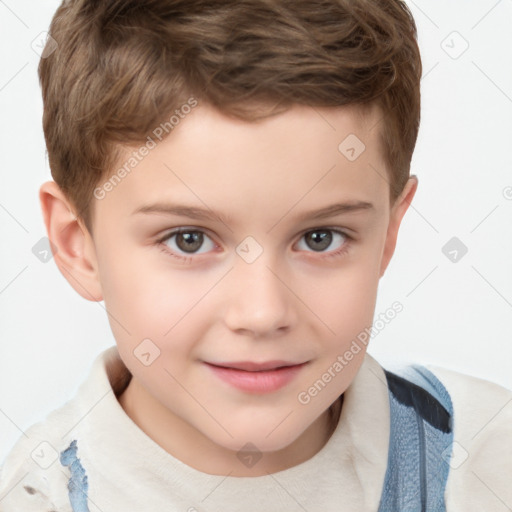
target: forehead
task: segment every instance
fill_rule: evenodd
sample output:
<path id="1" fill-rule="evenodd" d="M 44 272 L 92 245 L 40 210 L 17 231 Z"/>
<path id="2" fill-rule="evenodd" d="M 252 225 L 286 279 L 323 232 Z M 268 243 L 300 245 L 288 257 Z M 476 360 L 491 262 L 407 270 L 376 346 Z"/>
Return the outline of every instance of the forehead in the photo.
<path id="1" fill-rule="evenodd" d="M 201 104 L 180 120 L 169 135 L 161 141 L 152 136 L 153 146 L 131 167 L 126 165 L 141 150 L 141 146 L 131 147 L 125 151 L 110 176 L 123 167 L 129 170 L 98 205 L 98 214 L 106 209 L 120 211 L 125 216 L 147 204 L 178 201 L 238 215 L 242 212 L 252 218 L 270 211 L 275 217 L 276 209 L 286 210 L 295 207 L 324 206 L 328 201 L 349 200 L 366 201 L 383 205 L 388 199 L 389 186 L 382 156 L 379 134 L 380 111 L 376 106 L 364 111 L 358 107 L 315 108 L 296 106 L 285 112 L 256 122 L 248 122 L 226 116 L 209 105 Z"/>

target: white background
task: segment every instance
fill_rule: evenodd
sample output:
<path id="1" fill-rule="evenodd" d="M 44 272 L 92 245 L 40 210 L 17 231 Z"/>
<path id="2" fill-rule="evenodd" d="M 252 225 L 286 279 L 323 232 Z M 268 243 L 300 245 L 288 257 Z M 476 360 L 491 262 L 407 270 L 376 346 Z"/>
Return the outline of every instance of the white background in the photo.
<path id="1" fill-rule="evenodd" d="M 407 2 L 417 22 L 424 69 L 422 84 L 422 122 L 411 171 L 419 177 L 419 189 L 401 227 L 395 255 L 380 285 L 375 318 L 398 299 L 405 309 L 371 340 L 369 352 L 385 366 L 395 361 L 409 361 L 446 367 L 512 388 L 512 183 L 512 0 L 447 1 L 443 0 L 411 0 Z M 38 200 L 38 186 L 51 178 L 46 158 L 42 127 L 42 103 L 37 74 L 38 56 L 30 45 L 47 28 L 60 1 L 7 0 L 0 2 L 0 122 L 2 155 L 0 197 L 1 254 L 0 275 L 0 462 L 24 430 L 70 398 L 87 375 L 92 362 L 99 352 L 115 343 L 103 304 L 83 300 L 64 279 L 54 262 L 42 263 L 32 252 L 32 247 L 46 234 Z M 443 253 L 441 249 L 454 235 L 468 247 L 468 252 L 454 264 Z"/>

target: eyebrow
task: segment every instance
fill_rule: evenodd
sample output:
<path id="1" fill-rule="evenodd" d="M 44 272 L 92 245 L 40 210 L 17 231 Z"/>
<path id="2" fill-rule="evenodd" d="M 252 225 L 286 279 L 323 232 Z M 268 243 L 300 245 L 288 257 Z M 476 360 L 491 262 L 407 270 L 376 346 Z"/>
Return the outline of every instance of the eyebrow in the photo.
<path id="1" fill-rule="evenodd" d="M 161 214 L 181 216 L 199 220 L 203 220 L 220 221 L 226 224 L 230 223 L 231 219 L 221 213 L 217 213 L 211 210 L 187 205 L 160 203 L 155 203 L 142 206 L 133 211 L 131 215 L 140 214 Z M 302 213 L 295 218 L 300 221 L 309 219 L 314 220 L 330 217 L 337 215 L 356 212 L 374 210 L 374 204 L 363 201 L 347 201 L 349 202 L 336 203 L 317 210 Z"/>

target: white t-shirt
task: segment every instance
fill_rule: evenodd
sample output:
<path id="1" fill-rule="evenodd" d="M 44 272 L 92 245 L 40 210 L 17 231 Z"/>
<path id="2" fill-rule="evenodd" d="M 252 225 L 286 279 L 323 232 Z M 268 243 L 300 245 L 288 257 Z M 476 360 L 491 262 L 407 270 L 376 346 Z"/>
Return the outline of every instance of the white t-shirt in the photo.
<path id="1" fill-rule="evenodd" d="M 389 399 L 384 370 L 368 353 L 354 381 L 345 392 L 340 418 L 334 433 L 320 451 L 307 461 L 286 470 L 260 477 L 235 477 L 206 474 L 187 465 L 166 452 L 140 429 L 123 410 L 117 399 L 129 381 L 130 376 L 114 345 L 97 356 L 87 378 L 72 399 L 30 428 L 22 435 L 6 458 L 0 473 L 0 512 L 73 512 L 68 495 L 70 468 L 59 463 L 59 454 L 76 439 L 78 458 L 87 475 L 88 493 L 87 505 L 90 512 L 241 512 L 315 512 L 377 512 L 387 467 L 390 425 Z M 454 409 L 454 451 L 446 489 L 447 512 L 504 512 L 512 510 L 512 391 L 484 380 L 437 367 L 425 365 L 441 380 L 451 396 Z"/>

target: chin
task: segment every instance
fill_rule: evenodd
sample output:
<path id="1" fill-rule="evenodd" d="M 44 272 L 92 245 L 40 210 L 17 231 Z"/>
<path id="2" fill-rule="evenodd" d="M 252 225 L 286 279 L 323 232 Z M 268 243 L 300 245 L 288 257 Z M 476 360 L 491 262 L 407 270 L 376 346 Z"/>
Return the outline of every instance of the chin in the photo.
<path id="1" fill-rule="evenodd" d="M 302 431 L 296 426 L 293 429 L 288 423 L 284 429 L 284 421 L 282 426 L 276 427 L 279 423 L 279 421 L 270 426 L 267 425 L 263 426 L 255 424 L 247 425 L 241 425 L 237 430 L 232 427 L 227 429 L 233 437 L 222 436 L 222 439 L 214 438 L 209 438 L 215 443 L 235 452 L 256 450 L 260 452 L 275 452 L 284 449 L 294 442 L 301 435 Z"/>

